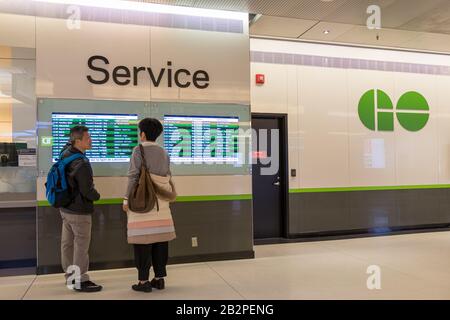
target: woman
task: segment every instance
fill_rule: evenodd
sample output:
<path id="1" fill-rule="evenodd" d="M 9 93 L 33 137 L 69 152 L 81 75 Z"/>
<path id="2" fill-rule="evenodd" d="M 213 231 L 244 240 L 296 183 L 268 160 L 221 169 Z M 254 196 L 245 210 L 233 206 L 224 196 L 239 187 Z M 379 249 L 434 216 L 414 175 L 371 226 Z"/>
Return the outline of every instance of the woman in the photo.
<path id="1" fill-rule="evenodd" d="M 139 129 L 147 167 L 157 191 L 158 205 L 146 213 L 137 213 L 130 210 L 128 204 L 128 197 L 139 179 L 142 157 L 139 146 L 134 149 L 130 162 L 130 167 L 128 173 L 128 183 L 127 194 L 123 203 L 123 210 L 127 212 L 128 220 L 127 228 L 128 242 L 134 246 L 135 265 L 138 270 L 138 283 L 132 286 L 134 291 L 151 292 L 152 288 L 164 289 L 165 285 L 166 268 L 168 257 L 168 241 L 175 239 L 176 235 L 169 205 L 169 201 L 173 200 L 177 196 L 171 180 L 169 156 L 166 151 L 155 142 L 164 129 L 159 120 L 147 117 L 139 122 Z M 153 264 L 155 276 L 149 283 L 150 268 Z"/>

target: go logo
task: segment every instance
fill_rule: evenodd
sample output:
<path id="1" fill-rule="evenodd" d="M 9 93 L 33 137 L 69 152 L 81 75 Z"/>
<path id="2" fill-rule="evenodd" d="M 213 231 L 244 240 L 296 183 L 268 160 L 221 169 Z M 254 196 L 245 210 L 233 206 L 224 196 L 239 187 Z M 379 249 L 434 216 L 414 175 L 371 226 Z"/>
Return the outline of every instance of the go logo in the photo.
<path id="1" fill-rule="evenodd" d="M 359 118 L 365 127 L 371 130 L 386 131 L 394 131 L 394 113 L 398 121 L 403 128 L 412 132 L 417 132 L 424 128 L 429 119 L 429 106 L 427 101 L 424 96 L 417 92 L 411 91 L 404 94 L 400 97 L 395 110 L 391 99 L 384 91 L 377 89 L 368 91 L 360 98 L 358 109 Z"/>
<path id="2" fill-rule="evenodd" d="M 44 137 L 41 137 L 41 146 L 43 146 L 47 147 L 52 146 L 53 142 L 53 137 L 46 136 L 42 136 Z"/>

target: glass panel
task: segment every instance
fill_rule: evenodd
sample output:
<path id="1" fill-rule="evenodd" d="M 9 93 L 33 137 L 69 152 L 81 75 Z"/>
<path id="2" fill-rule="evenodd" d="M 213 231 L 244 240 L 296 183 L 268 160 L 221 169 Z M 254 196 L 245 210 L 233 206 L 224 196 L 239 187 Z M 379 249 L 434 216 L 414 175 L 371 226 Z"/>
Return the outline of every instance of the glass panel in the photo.
<path id="1" fill-rule="evenodd" d="M 141 102 L 94 100 L 59 99 L 38 99 L 38 116 L 39 126 L 38 130 L 39 140 L 39 173 L 45 179 L 55 157 L 57 158 L 62 148 L 68 140 L 69 128 L 77 124 L 83 124 L 89 127 L 93 142 L 93 150 L 88 154 L 95 176 L 126 176 L 129 165 L 129 156 L 124 162 L 119 150 L 128 150 L 136 145 L 138 136 L 137 129 L 137 120 L 148 117 L 149 103 Z M 129 140 L 124 140 L 125 135 Z"/>
<path id="2" fill-rule="evenodd" d="M 172 165 L 171 170 L 173 175 L 249 175 L 250 171 L 248 156 L 250 152 L 249 143 L 250 139 L 250 113 L 248 105 L 225 104 L 168 103 L 135 102 L 100 100 L 56 99 L 38 99 L 39 170 L 40 176 L 45 177 L 53 162 L 67 141 L 69 128 L 76 124 L 83 124 L 89 127 L 93 138 L 93 149 L 88 153 L 95 176 L 99 177 L 126 176 L 129 165 L 129 152 L 135 145 L 137 136 L 136 119 L 141 119 L 149 116 L 157 118 L 165 125 L 165 134 L 160 136 L 157 141 L 161 146 L 165 146 L 171 154 Z"/>
<path id="3" fill-rule="evenodd" d="M 171 170 L 173 175 L 250 175 L 250 148 L 249 144 L 251 135 L 250 114 L 250 109 L 248 105 L 211 103 L 192 103 L 160 102 L 151 104 L 151 115 L 164 123 L 164 134 L 157 141 L 165 146 L 171 157 Z"/>
<path id="4" fill-rule="evenodd" d="M 36 200 L 36 121 L 35 84 L 35 61 L 18 59 L 0 59 L 0 201 Z"/>

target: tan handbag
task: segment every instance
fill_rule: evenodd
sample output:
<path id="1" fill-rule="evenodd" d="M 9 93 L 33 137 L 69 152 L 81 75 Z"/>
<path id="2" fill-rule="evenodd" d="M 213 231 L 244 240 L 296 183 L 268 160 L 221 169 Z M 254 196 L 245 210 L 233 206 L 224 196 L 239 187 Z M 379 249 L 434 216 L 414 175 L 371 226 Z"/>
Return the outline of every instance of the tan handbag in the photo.
<path id="1" fill-rule="evenodd" d="M 128 201 L 129 209 L 134 212 L 139 213 L 146 213 L 152 210 L 156 206 L 159 212 L 159 205 L 154 183 L 148 170 L 143 147 L 142 144 L 139 144 L 139 148 L 141 153 L 142 161 L 140 171 L 140 176 L 137 184 L 133 187 L 129 196 L 128 197 Z"/>

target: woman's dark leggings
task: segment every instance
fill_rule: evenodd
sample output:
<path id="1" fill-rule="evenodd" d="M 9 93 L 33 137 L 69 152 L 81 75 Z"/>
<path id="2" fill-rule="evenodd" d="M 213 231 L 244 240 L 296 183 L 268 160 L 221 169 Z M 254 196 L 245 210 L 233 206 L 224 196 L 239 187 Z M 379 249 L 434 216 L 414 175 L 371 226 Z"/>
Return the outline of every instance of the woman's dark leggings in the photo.
<path id="1" fill-rule="evenodd" d="M 153 265 L 155 276 L 159 278 L 167 275 L 166 271 L 166 267 L 168 259 L 168 242 L 158 242 L 160 243 L 146 244 L 134 244 L 134 248 L 135 264 L 138 271 L 138 277 L 139 281 L 145 281 L 149 280 L 149 275 L 151 266 Z"/>

